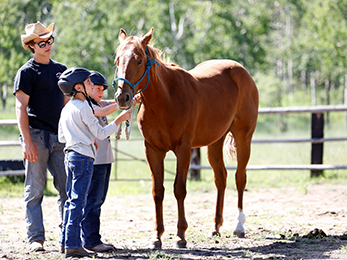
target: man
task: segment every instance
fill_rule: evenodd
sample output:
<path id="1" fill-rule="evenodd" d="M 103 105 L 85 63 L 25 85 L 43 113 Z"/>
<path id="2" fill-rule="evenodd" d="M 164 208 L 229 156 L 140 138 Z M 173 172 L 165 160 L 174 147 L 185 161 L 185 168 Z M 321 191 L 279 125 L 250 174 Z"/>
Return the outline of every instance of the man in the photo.
<path id="1" fill-rule="evenodd" d="M 64 145 L 58 141 L 58 123 L 61 111 L 63 107 L 69 99 L 61 92 L 57 84 L 60 75 L 66 70 L 66 66 L 50 59 L 54 38 L 52 35 L 55 28 L 54 23 L 46 27 L 39 22 L 25 26 L 25 35 L 21 35 L 22 43 L 25 50 L 29 49 L 34 54 L 32 58 L 23 65 L 18 71 L 14 80 L 14 94 L 16 98 L 16 112 L 20 133 L 20 140 L 24 157 L 25 173 L 25 188 L 24 192 L 25 214 L 28 242 L 29 242 L 31 251 L 44 251 L 43 245 L 45 240 L 45 231 L 43 223 L 42 208 L 43 191 L 46 180 L 46 173 L 48 169 L 52 176 L 54 185 L 59 194 L 58 199 L 59 214 L 61 222 L 59 226 L 61 227 L 63 219 L 63 210 L 65 202 L 67 198 L 66 191 L 66 174 L 64 168 L 64 156 L 63 151 Z"/>

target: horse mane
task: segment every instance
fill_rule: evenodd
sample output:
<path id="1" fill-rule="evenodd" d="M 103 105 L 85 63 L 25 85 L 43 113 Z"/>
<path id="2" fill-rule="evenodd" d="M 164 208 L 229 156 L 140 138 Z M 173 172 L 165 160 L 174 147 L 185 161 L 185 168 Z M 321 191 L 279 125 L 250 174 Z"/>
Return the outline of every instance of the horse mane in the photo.
<path id="1" fill-rule="evenodd" d="M 160 66 L 170 66 L 180 68 L 180 66 L 176 64 L 170 62 L 170 59 L 165 56 L 165 52 L 154 47 L 150 45 L 147 45 L 148 55 L 151 60 L 155 60 L 159 62 Z M 140 40 L 140 37 L 134 36 L 129 36 L 123 41 L 119 45 L 116 50 L 116 59 L 117 59 L 119 52 L 128 44 L 134 45 L 135 49 L 139 52 L 141 56 L 145 57 L 146 55 L 146 51 L 143 47 Z M 153 65 L 151 68 L 152 73 L 151 73 L 153 78 L 153 75 L 157 80 L 158 74 L 156 71 L 158 67 L 157 65 Z"/>
<path id="2" fill-rule="evenodd" d="M 120 44 L 116 50 L 116 58 L 121 48 L 122 50 L 124 46 L 130 43 L 135 46 L 136 49 L 140 52 L 142 56 L 146 56 L 146 52 L 142 45 L 140 41 L 140 38 L 136 36 L 129 36 L 121 43 Z M 169 62 L 166 59 L 164 51 L 162 51 L 150 45 L 147 45 L 148 53 L 149 56 L 151 60 L 156 60 L 160 63 L 168 65 Z"/>

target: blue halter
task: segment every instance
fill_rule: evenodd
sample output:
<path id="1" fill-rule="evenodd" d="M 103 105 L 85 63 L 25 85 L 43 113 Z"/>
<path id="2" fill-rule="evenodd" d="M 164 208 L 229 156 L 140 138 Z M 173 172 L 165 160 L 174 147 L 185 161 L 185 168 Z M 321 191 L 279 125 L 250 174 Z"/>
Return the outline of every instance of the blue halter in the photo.
<path id="1" fill-rule="evenodd" d="M 148 73 L 148 77 L 146 86 L 140 91 L 137 93 L 140 93 L 146 89 L 149 83 L 150 74 L 149 73 L 151 67 L 153 63 L 157 64 L 158 66 L 160 65 L 158 61 L 154 60 L 152 60 L 149 58 L 147 46 L 146 47 L 146 54 L 147 58 L 146 69 L 143 75 L 140 80 L 136 83 L 134 84 L 130 83 L 127 79 L 123 78 L 117 78 L 114 79 L 112 83 L 112 85 L 116 93 L 116 89 L 115 85 L 116 81 L 121 80 L 125 81 L 132 89 L 133 91 L 133 96 L 135 96 L 135 87 L 140 83 L 147 73 Z M 115 77 L 116 77 L 117 73 L 117 68 L 115 72 Z"/>

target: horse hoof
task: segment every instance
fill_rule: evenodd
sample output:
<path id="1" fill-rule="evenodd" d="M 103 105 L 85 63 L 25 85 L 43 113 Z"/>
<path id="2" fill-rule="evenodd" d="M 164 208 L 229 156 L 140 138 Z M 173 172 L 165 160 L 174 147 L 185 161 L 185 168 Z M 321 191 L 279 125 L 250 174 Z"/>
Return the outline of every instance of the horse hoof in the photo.
<path id="1" fill-rule="evenodd" d="M 212 231 L 211 233 L 211 237 L 221 237 L 221 234 L 217 231 Z"/>
<path id="2" fill-rule="evenodd" d="M 153 241 L 155 242 L 152 242 L 149 246 L 150 249 L 159 250 L 162 248 L 162 243 L 158 241 Z"/>
<path id="3" fill-rule="evenodd" d="M 245 238 L 245 233 L 244 232 L 240 232 L 234 231 L 234 235 L 235 235 L 239 238 Z"/>
<path id="4" fill-rule="evenodd" d="M 175 247 L 179 249 L 183 248 L 187 248 L 187 242 L 182 240 L 180 241 L 176 241 Z"/>

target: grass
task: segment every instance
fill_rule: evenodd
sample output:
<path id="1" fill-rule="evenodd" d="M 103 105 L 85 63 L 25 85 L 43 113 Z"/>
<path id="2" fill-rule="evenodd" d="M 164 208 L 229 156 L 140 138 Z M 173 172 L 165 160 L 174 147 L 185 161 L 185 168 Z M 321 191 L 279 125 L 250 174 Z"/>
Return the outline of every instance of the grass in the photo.
<path id="1" fill-rule="evenodd" d="M 347 170 L 325 170 L 323 176 L 316 178 L 310 178 L 310 171 L 279 171 L 270 170 L 266 171 L 248 171 L 248 178 L 247 189 L 257 189 L 261 188 L 295 186 L 304 193 L 310 184 L 336 183 L 347 183 Z M 134 194 L 143 194 L 151 192 L 151 174 L 146 161 L 134 161 L 124 154 L 118 154 L 118 163 L 113 165 L 111 179 L 116 181 L 110 181 L 109 195 Z M 310 114 L 287 114 L 285 115 L 259 115 L 258 125 L 253 139 L 310 139 Z M 275 143 L 271 144 L 253 144 L 249 165 L 310 164 L 311 147 L 309 143 Z M 133 156 L 145 160 L 143 140 L 136 140 L 142 136 L 134 122 L 130 140 L 126 142 L 123 132 L 121 141 L 117 141 L 117 149 Z M 328 164 L 346 164 L 347 148 L 344 142 L 326 142 L 324 146 L 324 154 L 323 163 Z M 342 137 L 346 136 L 347 130 L 343 125 L 345 113 L 330 113 L 330 124 L 325 126 L 324 132 L 325 138 Z M 188 181 L 187 186 L 188 192 L 195 192 L 214 191 L 213 174 L 211 170 L 201 170 L 201 181 Z M 0 177 L 0 197 L 23 196 L 23 183 L 10 182 L 6 177 Z M 166 192 L 172 192 L 173 181 L 176 165 L 174 153 L 168 152 L 165 163 L 165 184 Z M 0 147 L 0 159 L 22 158 L 21 147 Z M 19 131 L 16 126 L 0 127 L 0 140 L 18 140 Z M 14 98 L 9 98 L 7 105 L 6 113 L 0 113 L 0 119 L 15 119 L 14 104 Z M 228 189 L 235 189 L 234 170 L 228 170 Z M 46 195 L 55 195 L 56 192 L 51 181 L 47 183 Z M 206 158 L 206 148 L 201 148 L 201 154 L 202 158 L 201 165 L 209 165 Z M 229 166 L 235 166 L 235 162 L 230 162 Z M 282 133 L 281 128 L 287 130 Z M 115 142 L 112 147 L 116 147 Z"/>
<path id="2" fill-rule="evenodd" d="M 168 254 L 162 251 L 155 251 L 147 254 L 148 259 L 156 259 L 171 260 L 176 259 L 174 260 L 179 260 L 179 257 Z"/>
<path id="3" fill-rule="evenodd" d="M 308 185 L 313 184 L 336 183 L 347 183 L 346 170 L 331 170 L 325 171 L 323 176 L 316 178 L 310 178 L 310 171 L 248 171 L 248 178 L 247 189 L 255 189 L 275 187 L 277 188 L 289 186 L 295 186 L 304 193 Z M 135 194 L 145 194 L 151 192 L 152 184 L 150 180 L 150 172 L 147 163 L 130 161 L 120 161 L 117 165 L 117 179 L 136 179 L 132 181 L 111 181 L 108 195 Z M 270 145 L 254 145 L 250 162 L 250 165 L 261 164 L 309 164 L 309 159 L 310 147 L 306 145 L 290 145 L 282 146 L 268 144 Z M 201 181 L 188 181 L 187 186 L 188 192 L 202 192 L 215 190 L 213 179 L 213 174 L 211 170 L 201 170 Z M 5 197 L 22 196 L 23 192 L 23 183 L 11 183 L 6 177 L 0 177 L 0 197 Z M 327 144 L 325 147 L 325 156 L 337 150 L 336 157 L 329 158 L 329 163 L 344 164 L 343 160 L 346 158 L 347 148 L 334 144 Z M 126 149 L 134 155 L 144 158 L 142 145 L 134 142 L 121 142 L 120 149 Z M 166 171 L 165 176 L 165 187 L 167 193 L 172 193 L 174 175 Z M 228 189 L 235 189 L 234 171 L 228 170 Z M 47 181 L 46 195 L 55 195 L 56 192 L 51 181 Z M 166 169 L 175 172 L 175 161 L 168 161 L 165 164 Z M 206 153 L 204 147 L 201 152 L 202 156 L 202 165 L 208 165 L 207 160 L 203 155 Z M 115 165 L 113 167 L 111 179 L 115 180 Z M 174 157 L 170 153 L 167 157 Z M 146 180 L 140 180 L 141 178 Z"/>

